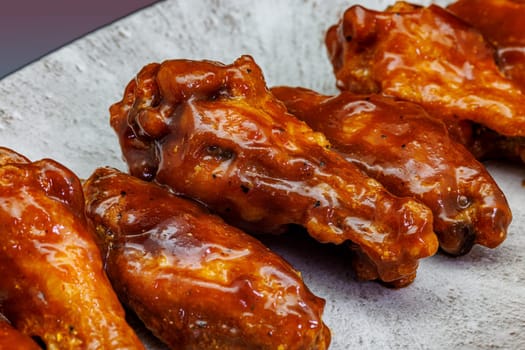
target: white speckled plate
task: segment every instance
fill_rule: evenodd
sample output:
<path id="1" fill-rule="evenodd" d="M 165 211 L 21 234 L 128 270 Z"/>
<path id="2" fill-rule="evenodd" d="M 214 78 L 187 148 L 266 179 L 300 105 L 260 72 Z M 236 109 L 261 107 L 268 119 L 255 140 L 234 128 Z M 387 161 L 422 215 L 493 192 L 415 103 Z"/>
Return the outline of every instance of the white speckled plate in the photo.
<path id="1" fill-rule="evenodd" d="M 108 107 L 120 98 L 126 84 L 145 63 L 173 58 L 212 59 L 229 63 L 242 54 L 251 54 L 264 70 L 268 85 L 300 85 L 328 93 L 335 92 L 333 76 L 323 44 L 324 32 L 352 2 L 339 0 L 233 1 L 180 0 L 161 2 L 80 39 L 0 81 L 0 144 L 14 149 L 35 160 L 45 157 L 54 158 L 69 167 L 82 177 L 88 177 L 97 166 L 109 165 L 124 169 L 116 137 L 108 124 Z M 514 349 L 525 348 L 525 216 L 525 165 L 488 164 L 489 169 L 507 196 L 513 211 L 514 219 L 505 242 L 494 251 L 476 246 L 468 256 L 453 258 L 438 255 L 422 261 L 416 281 L 407 288 L 396 290 L 387 289 L 375 283 L 362 283 L 354 280 L 345 256 L 338 250 L 320 246 L 309 240 L 298 242 L 285 237 L 268 238 L 264 241 L 279 252 L 302 272 L 306 282 L 316 294 L 326 299 L 325 320 L 333 332 L 332 350 L 361 349 Z M 388 1 L 361 1 L 369 7 L 383 9 Z M 163 349 L 160 344 L 147 340 L 151 349 Z"/>

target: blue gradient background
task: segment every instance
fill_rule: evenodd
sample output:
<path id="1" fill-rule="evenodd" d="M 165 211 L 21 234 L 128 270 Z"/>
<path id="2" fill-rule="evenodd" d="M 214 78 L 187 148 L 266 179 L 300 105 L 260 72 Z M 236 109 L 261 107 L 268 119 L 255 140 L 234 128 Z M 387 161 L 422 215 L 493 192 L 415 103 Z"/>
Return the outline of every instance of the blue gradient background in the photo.
<path id="1" fill-rule="evenodd" d="M 7 75 L 62 46 L 88 33 L 158 1 L 154 0 L 50 0 L 3 0 L 0 6 L 0 79 Z"/>

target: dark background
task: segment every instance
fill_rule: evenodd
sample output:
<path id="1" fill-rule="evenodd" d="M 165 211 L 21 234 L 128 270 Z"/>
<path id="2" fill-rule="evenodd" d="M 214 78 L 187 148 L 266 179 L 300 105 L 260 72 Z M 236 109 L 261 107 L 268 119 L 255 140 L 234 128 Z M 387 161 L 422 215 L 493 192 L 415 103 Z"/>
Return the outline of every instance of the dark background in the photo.
<path id="1" fill-rule="evenodd" d="M 4 0 L 0 0 L 0 79 L 33 61 L 54 50 L 90 32 L 154 3 L 159 0 Z"/>

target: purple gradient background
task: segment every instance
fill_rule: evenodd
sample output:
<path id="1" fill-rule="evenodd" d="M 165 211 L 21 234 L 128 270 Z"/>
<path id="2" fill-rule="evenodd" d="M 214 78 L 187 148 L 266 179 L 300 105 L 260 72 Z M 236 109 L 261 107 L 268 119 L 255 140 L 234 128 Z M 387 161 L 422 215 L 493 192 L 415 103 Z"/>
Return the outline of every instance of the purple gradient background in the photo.
<path id="1" fill-rule="evenodd" d="M 154 0 L 50 0 L 13 0 L 3 2 L 0 8 L 0 79 L 50 52 L 90 32 L 158 1 Z"/>

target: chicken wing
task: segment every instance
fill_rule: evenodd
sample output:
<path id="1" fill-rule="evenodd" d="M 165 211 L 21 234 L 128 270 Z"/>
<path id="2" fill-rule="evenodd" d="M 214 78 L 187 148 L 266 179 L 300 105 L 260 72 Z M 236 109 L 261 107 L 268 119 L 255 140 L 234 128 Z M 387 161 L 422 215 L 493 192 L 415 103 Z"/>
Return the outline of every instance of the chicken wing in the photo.
<path id="1" fill-rule="evenodd" d="M 41 350 L 41 348 L 29 337 L 23 334 L 11 326 L 7 319 L 2 315 L 0 313 L 0 350 Z"/>
<path id="2" fill-rule="evenodd" d="M 524 92 L 525 90 L 525 33 L 524 29 L 525 7 L 525 2 L 513 0 L 460 0 L 449 5 L 447 9 L 480 31 L 482 35 L 496 47 L 497 51 L 497 62 L 499 67 L 508 78 L 516 82 Z"/>
<path id="3" fill-rule="evenodd" d="M 125 321 L 124 312 L 103 270 L 100 252 L 94 241 L 94 235 L 88 227 L 84 214 L 84 199 L 80 182 L 73 173 L 55 161 L 43 160 L 32 163 L 22 156 L 7 149 L 0 148 L 0 248 L 2 252 L 0 256 L 0 310 L 12 323 L 16 329 L 46 345 L 46 349 L 144 349 L 134 332 Z"/>
<path id="4" fill-rule="evenodd" d="M 173 349 L 327 349 L 330 341 L 330 332 L 321 319 L 324 302 L 309 291 L 296 271 L 282 259 L 252 237 L 233 227 L 190 200 L 178 197 L 161 187 L 109 168 L 99 168 L 84 185 L 87 204 L 87 215 L 94 222 L 106 252 L 106 269 L 121 299 L 135 311 L 149 329 Z"/>
<path id="5" fill-rule="evenodd" d="M 111 124 L 119 137 L 124 156 L 133 175 L 168 185 L 175 191 L 203 202 L 230 222 L 249 231 L 261 233 L 279 233 L 290 224 L 301 224 L 318 241 L 338 244 L 348 241 L 355 243 L 370 261 L 357 264 L 359 277 L 369 279 L 377 278 L 400 286 L 409 283 L 414 278 L 418 259 L 434 254 L 437 248 L 437 240 L 432 229 L 432 214 L 427 207 L 411 199 L 394 197 L 376 181 L 366 176 L 356 167 L 329 149 L 329 144 L 322 134 L 313 132 L 306 124 L 287 114 L 284 105 L 276 100 L 268 91 L 261 71 L 250 56 L 243 56 L 229 66 L 207 61 L 174 60 L 146 66 L 126 88 L 123 100 L 111 106 Z"/>
<path id="6" fill-rule="evenodd" d="M 353 6 L 346 11 L 339 23 L 328 30 L 326 37 L 326 44 L 333 66 L 339 89 L 361 93 L 382 93 L 418 103 L 434 116 L 452 121 L 465 120 L 476 122 L 504 136 L 525 136 L 525 96 L 517 85 L 503 76 L 494 60 L 495 51 L 479 32 L 447 11 L 435 5 L 424 7 L 413 6 L 406 3 L 398 3 L 384 12 L 371 11 L 360 6 Z"/>
<path id="7" fill-rule="evenodd" d="M 284 102 L 290 112 L 316 130 L 325 134 L 335 149 L 349 161 L 355 164 L 381 183 L 391 192 L 400 196 L 410 196 L 418 199 L 432 209 L 434 216 L 434 229 L 438 236 L 441 248 L 449 254 L 458 255 L 467 253 L 475 243 L 494 248 L 503 241 L 512 216 L 506 198 L 486 169 L 461 145 L 451 140 L 444 123 L 432 118 L 418 105 L 378 95 L 355 95 L 346 91 L 335 97 L 325 96 L 304 88 L 276 87 L 271 90 L 276 97 Z"/>
<path id="8" fill-rule="evenodd" d="M 523 28 L 523 20 L 525 16 L 525 3 L 521 1 L 505 0 L 460 0 L 449 5 L 447 9 L 480 31 L 485 38 L 496 47 L 497 58 L 496 62 L 505 76 L 515 82 L 524 93 L 525 91 L 525 32 Z M 475 124 L 457 125 L 451 124 L 456 137 L 459 131 L 459 138 L 480 159 L 499 159 L 503 158 L 525 162 L 525 134 L 520 137 L 505 137 L 493 131 Z"/>

